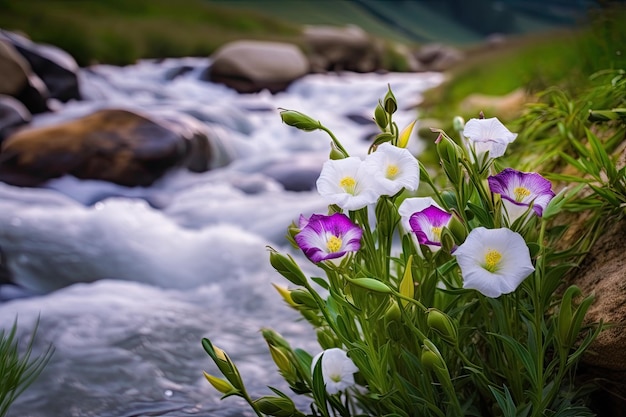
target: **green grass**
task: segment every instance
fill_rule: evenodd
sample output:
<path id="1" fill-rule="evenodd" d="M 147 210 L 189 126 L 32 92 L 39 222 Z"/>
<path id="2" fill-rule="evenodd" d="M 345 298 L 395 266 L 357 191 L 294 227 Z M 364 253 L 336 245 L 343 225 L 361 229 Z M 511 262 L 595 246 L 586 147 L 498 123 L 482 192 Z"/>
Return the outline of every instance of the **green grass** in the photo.
<path id="1" fill-rule="evenodd" d="M 186 0 L 182 2 L 174 2 L 167 0 L 108 0 L 104 2 L 96 0 L 36 0 L 22 1 L 0 0 L 0 28 L 24 32 L 34 41 L 56 45 L 72 54 L 81 66 L 96 62 L 115 64 L 129 64 L 139 58 L 191 56 L 207 56 L 224 43 L 245 37 L 272 40 L 292 40 L 299 35 L 299 27 L 252 11 L 239 11 L 226 8 L 201 0 Z"/>
<path id="2" fill-rule="evenodd" d="M 467 49 L 467 60 L 449 72 L 449 81 L 427 93 L 424 104 L 424 115 L 430 117 L 442 117 L 452 114 L 459 114 L 464 117 L 476 116 L 462 113 L 458 106 L 461 101 L 470 94 L 477 93 L 489 95 L 505 95 L 521 87 L 532 94 L 552 86 L 558 86 L 575 94 L 583 91 L 591 85 L 589 78 L 595 72 L 607 69 L 626 69 L 626 29 L 621 22 L 626 21 L 626 7 L 616 7 L 596 16 L 590 25 L 577 31 L 566 30 L 523 37 L 507 41 L 505 45 L 495 48 Z"/>

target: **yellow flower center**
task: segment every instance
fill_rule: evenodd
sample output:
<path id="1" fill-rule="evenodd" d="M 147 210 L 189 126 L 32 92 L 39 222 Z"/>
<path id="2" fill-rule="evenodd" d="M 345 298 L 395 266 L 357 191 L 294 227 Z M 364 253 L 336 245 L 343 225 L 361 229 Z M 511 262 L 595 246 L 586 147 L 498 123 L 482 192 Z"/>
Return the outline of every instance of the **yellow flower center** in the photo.
<path id="1" fill-rule="evenodd" d="M 489 249 L 485 255 L 485 261 L 484 268 L 492 273 L 496 271 L 499 263 L 502 258 L 502 254 L 498 251 L 494 249 Z"/>
<path id="2" fill-rule="evenodd" d="M 330 253 L 334 253 L 339 251 L 341 249 L 342 243 L 342 239 L 339 237 L 332 235 L 328 240 L 326 244 L 327 248 Z"/>
<path id="3" fill-rule="evenodd" d="M 329 377 L 333 382 L 337 383 L 341 381 L 341 375 L 336 373 L 332 374 L 330 374 Z"/>
<path id="4" fill-rule="evenodd" d="M 340 180 L 340 185 L 346 192 L 350 194 L 354 194 L 356 182 L 354 178 L 347 176 Z"/>
<path id="5" fill-rule="evenodd" d="M 520 202 L 525 198 L 532 194 L 531 193 L 527 188 L 523 187 L 519 186 L 521 187 L 515 187 L 514 191 L 515 201 Z"/>
<path id="6" fill-rule="evenodd" d="M 441 239 L 442 227 L 432 227 L 431 229 L 434 236 L 439 240 Z"/>
<path id="7" fill-rule="evenodd" d="M 398 175 L 399 171 L 400 171 L 398 166 L 394 164 L 389 164 L 386 171 L 386 177 L 389 179 L 393 179 Z"/>

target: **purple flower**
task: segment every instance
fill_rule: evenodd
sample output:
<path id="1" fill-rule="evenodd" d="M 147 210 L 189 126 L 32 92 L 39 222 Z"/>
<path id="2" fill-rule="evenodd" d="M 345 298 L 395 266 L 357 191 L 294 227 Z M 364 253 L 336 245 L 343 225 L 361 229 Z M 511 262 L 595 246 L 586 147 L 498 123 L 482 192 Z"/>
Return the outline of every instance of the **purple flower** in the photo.
<path id="1" fill-rule="evenodd" d="M 441 247 L 441 235 L 443 228 L 447 226 L 452 216 L 451 214 L 434 205 L 430 206 L 418 212 L 413 213 L 410 218 L 409 223 L 412 230 L 416 235 L 418 242 L 423 245 L 427 245 L 432 250 L 439 250 Z"/>
<path id="2" fill-rule="evenodd" d="M 507 167 L 506 169 L 494 176 L 490 176 L 488 179 L 489 186 L 492 193 L 500 194 L 509 218 L 509 222 L 512 223 L 524 213 L 532 203 L 534 212 L 539 216 L 542 216 L 543 211 L 555 194 L 551 189 L 551 182 L 536 173 L 531 173 L 521 172 Z"/>
<path id="3" fill-rule="evenodd" d="M 295 241 L 305 254 L 312 262 L 317 263 L 322 261 L 341 257 L 348 252 L 358 251 L 360 248 L 360 242 L 363 232 L 361 228 L 353 223 L 345 214 L 338 213 L 329 216 L 314 214 L 307 220 L 302 217 L 300 219 L 300 224 L 304 225 L 299 233 L 294 236 Z"/>

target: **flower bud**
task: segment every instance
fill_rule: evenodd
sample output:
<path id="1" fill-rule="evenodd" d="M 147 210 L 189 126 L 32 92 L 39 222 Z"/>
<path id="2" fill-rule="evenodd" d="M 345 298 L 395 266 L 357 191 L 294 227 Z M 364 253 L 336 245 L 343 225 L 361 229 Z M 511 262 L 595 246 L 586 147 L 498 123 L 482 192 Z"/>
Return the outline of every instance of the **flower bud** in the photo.
<path id="1" fill-rule="evenodd" d="M 427 325 L 433 330 L 440 335 L 442 339 L 454 345 L 458 339 L 458 335 L 456 327 L 453 323 L 450 317 L 444 313 L 436 309 L 432 308 L 428 310 Z"/>
<path id="2" fill-rule="evenodd" d="M 279 113 L 283 122 L 290 126 L 292 126 L 304 131 L 314 131 L 320 129 L 321 123 L 317 121 L 306 115 L 297 111 L 289 110 L 283 110 Z"/>
<path id="3" fill-rule="evenodd" d="M 295 415 L 300 415 L 296 409 L 293 401 L 286 397 L 263 396 L 254 401 L 253 402 L 255 408 L 263 414 L 279 417 L 291 417 Z"/>
<path id="4" fill-rule="evenodd" d="M 455 215 L 453 215 L 450 220 L 447 226 L 454 238 L 455 242 L 459 243 L 464 242 L 466 238 L 468 233 L 464 225 L 459 218 Z"/>
<path id="5" fill-rule="evenodd" d="M 447 373 L 447 367 L 444 360 L 436 346 L 429 340 L 425 338 L 421 358 L 422 365 L 428 370 L 434 372 L 438 375 L 445 369 Z"/>
<path id="6" fill-rule="evenodd" d="M 388 120 L 387 115 L 380 101 L 379 102 L 375 109 L 374 114 L 374 119 L 377 125 L 381 130 L 385 131 L 388 125 Z"/>
<path id="7" fill-rule="evenodd" d="M 280 334 L 273 330 L 269 328 L 262 328 L 261 333 L 266 342 L 270 345 L 282 348 L 287 350 L 291 350 L 291 346 Z"/>
<path id="8" fill-rule="evenodd" d="M 323 350 L 329 349 L 331 348 L 338 347 L 339 343 L 330 331 L 326 330 L 317 330 L 317 339 L 318 343 Z"/>
<path id="9" fill-rule="evenodd" d="M 349 282 L 357 286 L 379 293 L 389 294 L 393 291 L 386 284 L 376 279 L 372 278 L 353 278 L 355 279 L 346 278 Z"/>
<path id="10" fill-rule="evenodd" d="M 215 389 L 223 394 L 233 393 L 237 391 L 228 381 L 221 378 L 216 377 L 207 373 L 208 372 L 203 372 L 206 379 Z"/>
<path id="11" fill-rule="evenodd" d="M 291 363 L 288 358 L 283 351 L 279 348 L 268 343 L 270 354 L 273 360 L 281 374 L 287 378 L 292 379 L 295 375 L 295 371 Z"/>
<path id="12" fill-rule="evenodd" d="M 452 252 L 456 245 L 455 242 L 454 237 L 450 231 L 447 227 L 444 227 L 441 234 L 440 239 L 441 243 L 441 247 L 445 253 L 452 253 Z"/>
<path id="13" fill-rule="evenodd" d="M 281 254 L 272 249 L 270 251 L 270 264 L 284 277 L 295 285 L 304 285 L 306 282 L 306 278 L 298 266 L 292 258 Z"/>
<path id="14" fill-rule="evenodd" d="M 458 132 L 462 132 L 464 128 L 465 122 L 463 118 L 459 116 L 457 116 L 453 118 L 453 129 Z"/>
<path id="15" fill-rule="evenodd" d="M 398 143 L 397 146 L 401 148 L 406 148 L 414 127 L 417 121 L 418 120 L 415 120 L 406 126 L 400 134 L 398 139 Z"/>
<path id="16" fill-rule="evenodd" d="M 293 300 L 291 296 L 291 291 L 286 287 L 277 284 L 271 283 L 281 296 L 287 303 L 288 304 L 293 307 L 297 307 L 297 305 Z"/>
<path id="17" fill-rule="evenodd" d="M 437 152 L 441 160 L 444 171 L 450 180 L 452 184 L 458 184 L 461 177 L 461 170 L 459 165 L 459 161 L 461 158 L 462 152 L 458 145 L 448 138 L 444 136 L 436 146 Z"/>
<path id="18" fill-rule="evenodd" d="M 319 308 L 315 300 L 308 291 L 303 290 L 299 289 L 291 290 L 291 297 L 294 303 L 299 306 L 304 306 L 308 308 L 315 309 Z"/>
<path id="19" fill-rule="evenodd" d="M 334 142 L 330 143 L 331 150 L 329 155 L 329 159 L 331 160 L 335 160 L 344 159 L 348 157 L 342 150 L 338 148 Z"/>
<path id="20" fill-rule="evenodd" d="M 385 110 L 388 114 L 392 114 L 396 112 L 398 107 L 396 99 L 391 90 L 390 86 L 388 86 L 388 92 L 387 92 L 383 101 Z"/>
<path id="21" fill-rule="evenodd" d="M 411 255 L 408 260 L 405 269 L 402 279 L 399 286 L 399 291 L 402 296 L 412 299 L 414 297 L 415 285 L 413 279 L 411 268 L 412 268 L 412 264 L 413 256 Z M 401 300 L 402 305 L 405 306 L 409 302 L 406 300 Z"/>
<path id="22" fill-rule="evenodd" d="M 384 314 L 384 319 L 385 323 L 388 323 L 392 321 L 400 321 L 401 317 L 401 312 L 398 304 L 394 301 L 392 301 Z"/>

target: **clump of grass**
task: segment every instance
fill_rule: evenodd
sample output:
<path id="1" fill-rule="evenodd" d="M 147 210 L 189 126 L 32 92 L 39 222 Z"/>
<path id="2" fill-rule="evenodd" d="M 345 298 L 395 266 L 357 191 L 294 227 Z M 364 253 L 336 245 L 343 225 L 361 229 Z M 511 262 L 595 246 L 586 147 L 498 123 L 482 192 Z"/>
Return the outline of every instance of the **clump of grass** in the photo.
<path id="1" fill-rule="evenodd" d="M 17 319 L 8 332 L 4 329 L 0 329 L 0 417 L 5 416 L 13 403 L 35 380 L 43 370 L 48 363 L 54 350 L 51 344 L 43 354 L 34 358 L 31 358 L 35 336 L 38 326 L 38 321 L 35 326 L 24 351 L 20 351 L 20 342 L 16 335 L 17 331 Z"/>

